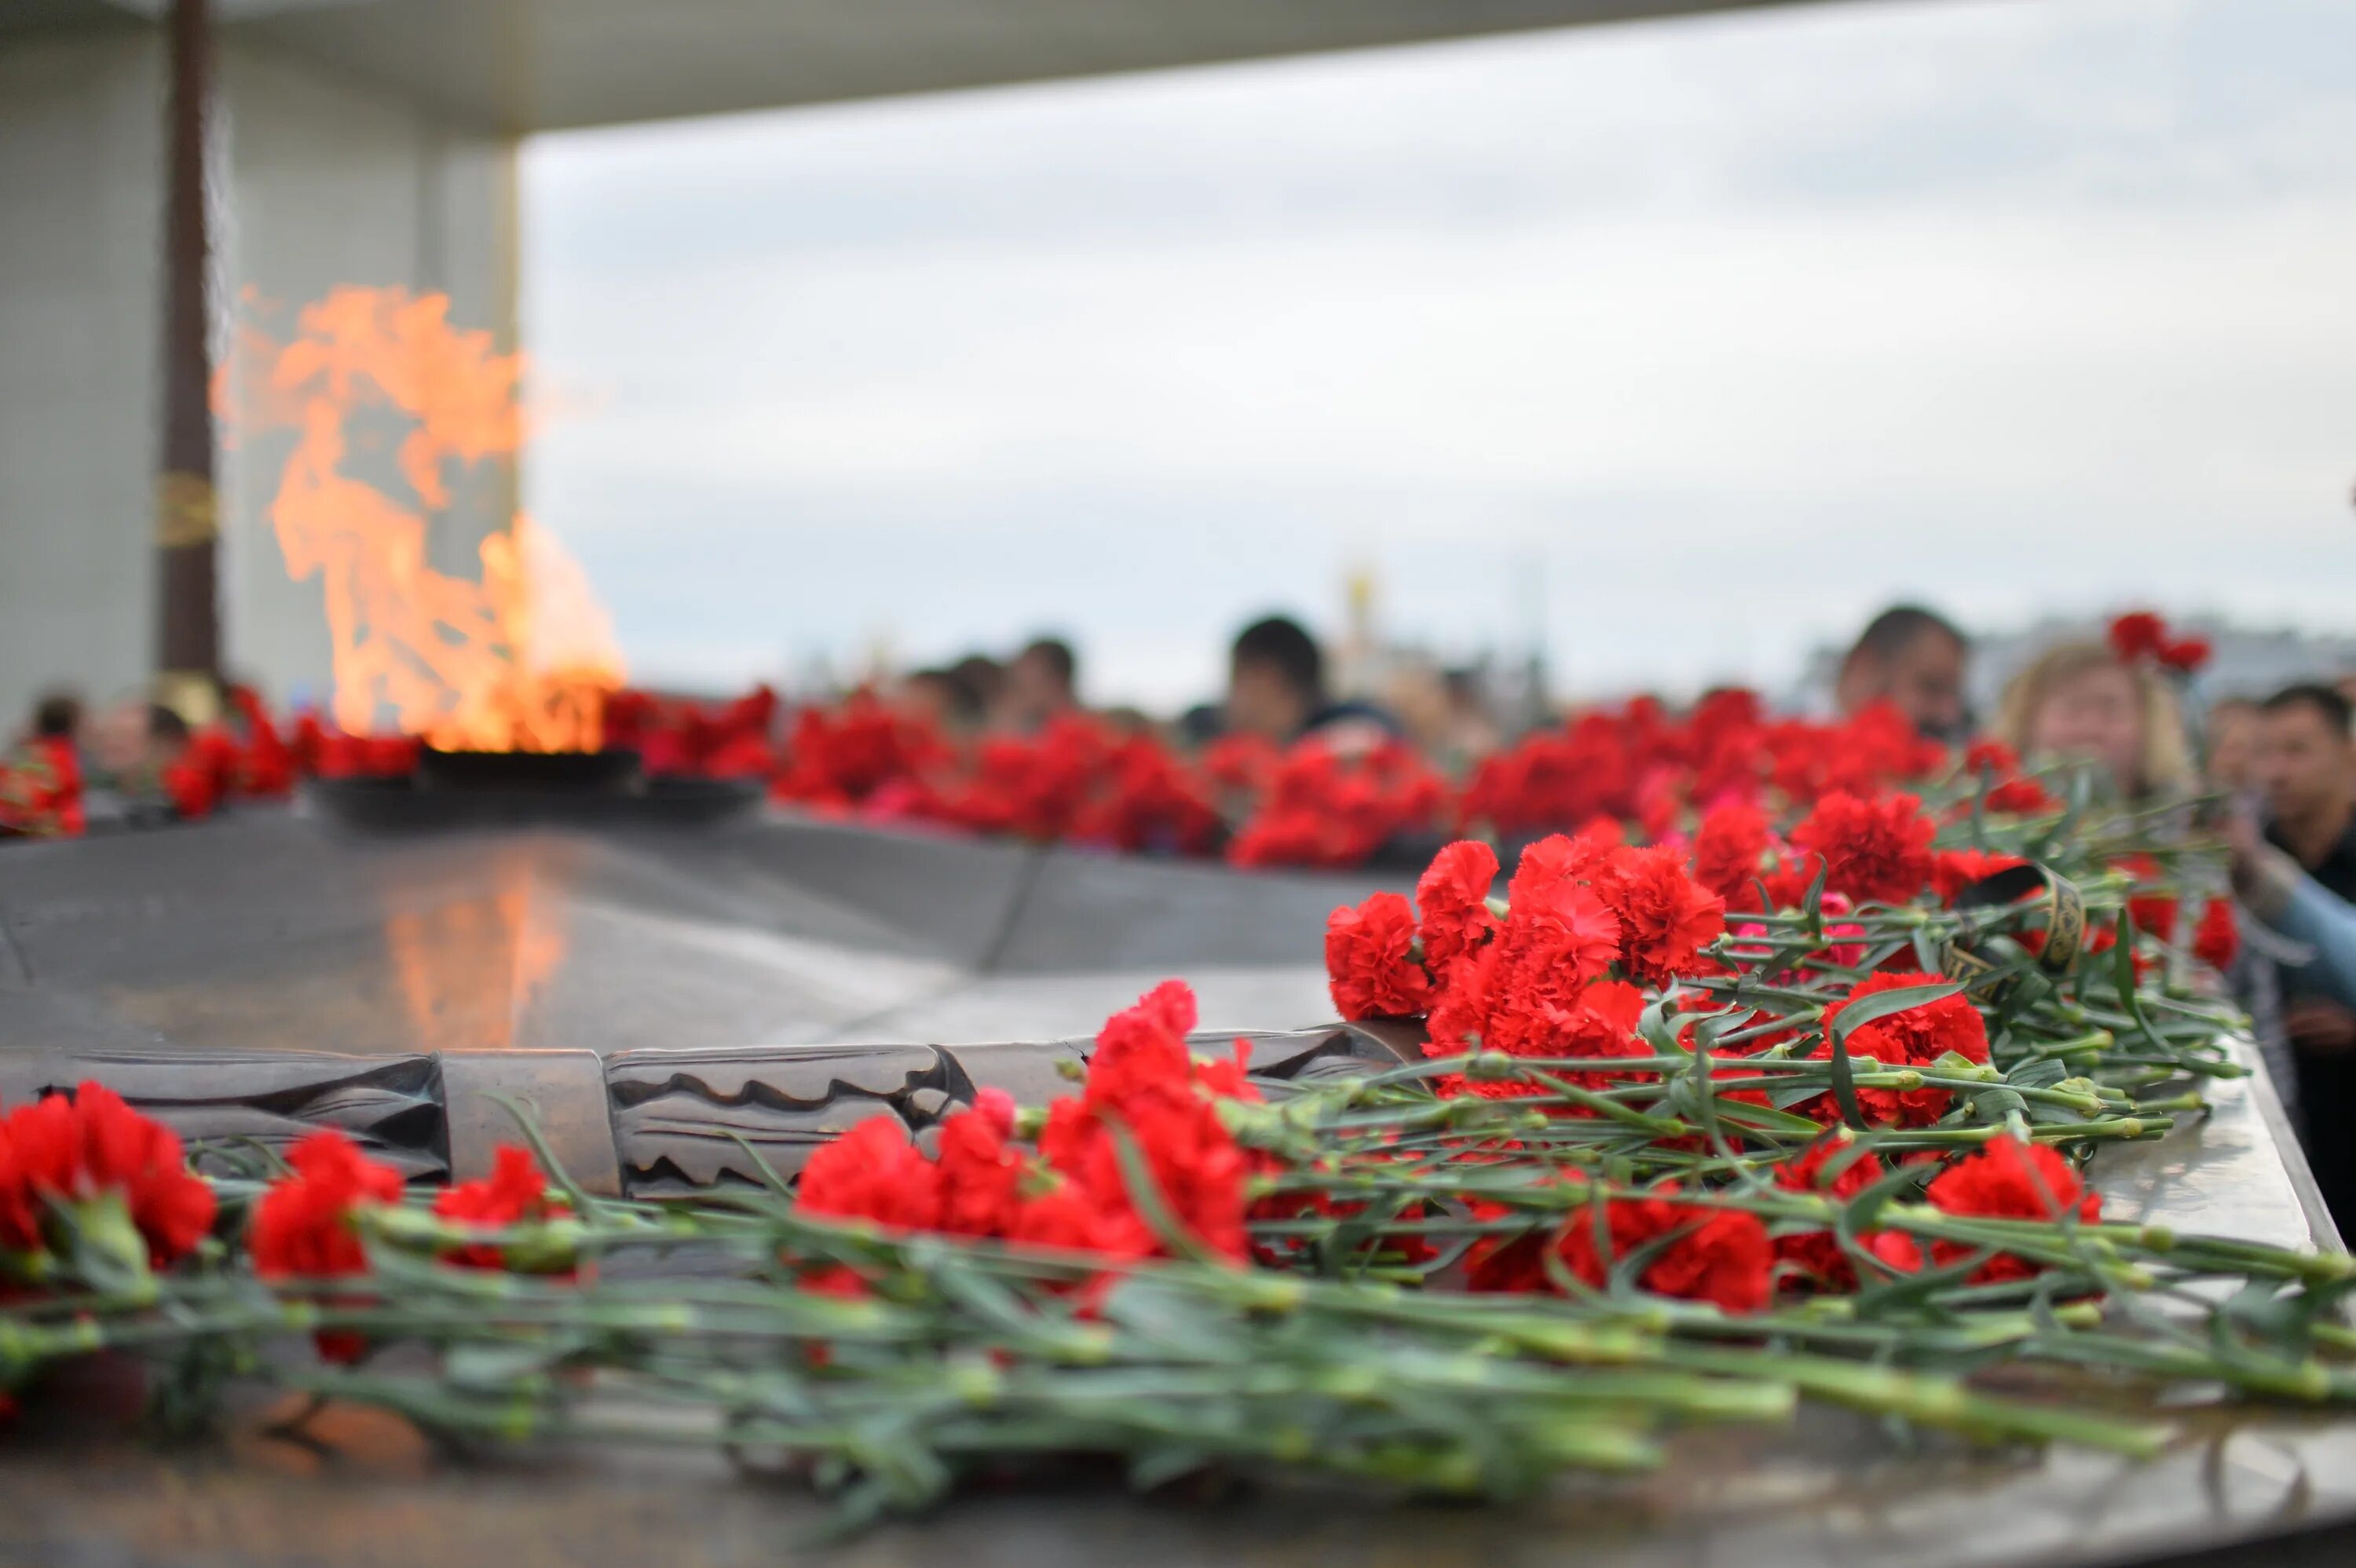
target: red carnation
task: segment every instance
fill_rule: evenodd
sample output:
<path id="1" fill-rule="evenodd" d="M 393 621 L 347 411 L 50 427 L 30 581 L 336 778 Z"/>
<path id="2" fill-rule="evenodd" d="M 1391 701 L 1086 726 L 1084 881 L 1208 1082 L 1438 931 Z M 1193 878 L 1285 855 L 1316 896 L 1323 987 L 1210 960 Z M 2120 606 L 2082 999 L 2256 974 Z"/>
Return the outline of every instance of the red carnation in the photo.
<path id="1" fill-rule="evenodd" d="M 1661 1296 L 1712 1302 L 1730 1313 L 1754 1313 L 1768 1305 L 1772 1287 L 1772 1247 L 1763 1221 L 1746 1211 L 1711 1209 L 1672 1201 L 1673 1187 L 1664 1187 L 1660 1196 L 1618 1197 L 1606 1200 L 1601 1244 L 1592 1208 L 1573 1211 L 1564 1223 L 1558 1246 L 1574 1276 L 1596 1289 L 1606 1286 L 1613 1264 L 1674 1232 L 1676 1236 L 1644 1268 L 1637 1283 Z"/>
<path id="2" fill-rule="evenodd" d="M 1619 923 L 1622 962 L 1630 976 L 1655 985 L 1666 985 L 1677 975 L 1693 972 L 1699 950 L 1724 933 L 1725 901 L 1687 876 L 1682 857 L 1674 848 L 1657 847 L 1644 849 L 1621 848 L 1611 853 L 1594 886 Z"/>
<path id="3" fill-rule="evenodd" d="M 1931 880 L 1933 891 L 1943 905 L 1953 906 L 1957 897 L 1968 887 L 2001 871 L 2028 864 L 2022 858 L 1977 849 L 1941 850 L 1934 855 Z"/>
<path id="4" fill-rule="evenodd" d="M 1933 867 L 1930 846 L 1936 826 L 1921 813 L 1919 797 L 1901 794 L 1869 801 L 1837 791 L 1823 797 L 1809 816 L 1794 830 L 1793 842 L 1825 858 L 1826 887 L 1860 902 L 1903 903 L 1921 892 L 1930 878 Z"/>
<path id="5" fill-rule="evenodd" d="M 1006 1232 L 1009 1239 L 1026 1245 L 1066 1251 L 1105 1254 L 1117 1259 L 1141 1259 L 1153 1255 L 1157 1248 L 1152 1233 L 1124 1201 L 1109 1206 L 1100 1202 L 1077 1182 L 1063 1179 L 1048 1190 L 1020 1204 Z"/>
<path id="6" fill-rule="evenodd" d="M 494 1152 L 494 1170 L 489 1177 L 455 1184 L 437 1193 L 432 1209 L 436 1216 L 468 1227 L 496 1231 L 519 1224 L 541 1222 L 571 1212 L 568 1204 L 548 1197 L 548 1179 L 531 1151 L 518 1145 L 501 1145 Z M 498 1245 L 472 1243 L 449 1251 L 444 1260 L 466 1267 L 497 1270 L 509 1265 Z"/>
<path id="7" fill-rule="evenodd" d="M 1511 1055 L 1538 1059 L 1576 1058 L 1598 1060 L 1651 1056 L 1654 1049 L 1638 1036 L 1637 1027 L 1647 1000 L 1642 991 L 1628 983 L 1606 979 L 1590 983 L 1570 998 L 1541 1000 L 1526 992 L 1503 998 L 1483 1023 L 1483 1044 Z M 1437 1083 L 1441 1093 L 1471 1093 L 1491 1099 L 1525 1097 L 1552 1093 L 1545 1085 L 1526 1078 L 1480 1079 L 1451 1073 Z M 1580 1087 L 1597 1091 L 1644 1078 L 1645 1073 L 1601 1067 L 1595 1072 L 1568 1071 L 1558 1075 Z M 1452 1057 L 1462 1051 L 1436 1037 L 1424 1047 L 1430 1057 Z"/>
<path id="8" fill-rule="evenodd" d="M 1485 842 L 1462 839 L 1440 849 L 1418 881 L 1415 893 L 1425 964 L 1433 975 L 1443 974 L 1458 956 L 1487 941 L 1496 923 L 1486 901 L 1500 864 L 1494 852 Z"/>
<path id="9" fill-rule="evenodd" d="M 1412 955 L 1417 925 L 1406 900 L 1395 892 L 1377 892 L 1355 908 L 1337 907 L 1329 917 L 1325 944 L 1326 964 L 1334 1003 L 1345 1019 L 1419 1016 L 1429 1009 L 1431 1000 L 1430 978 Z"/>
<path id="10" fill-rule="evenodd" d="M 1823 1194 L 1844 1203 L 1887 1174 L 1879 1158 L 1869 1152 L 1855 1152 L 1853 1144 L 1842 1137 L 1829 1136 L 1815 1141 L 1800 1157 L 1779 1166 L 1774 1172 L 1776 1185 L 1788 1190 Z M 1854 1265 L 1831 1230 L 1812 1230 L 1776 1237 L 1776 1256 L 1820 1288 L 1841 1290 L 1853 1288 L 1856 1283 Z"/>
<path id="11" fill-rule="evenodd" d="M 1018 1191 L 1024 1169 L 1021 1155 L 1007 1145 L 1012 1124 L 1012 1103 L 1001 1091 L 983 1091 L 987 1104 L 978 1097 L 976 1108 L 952 1115 L 942 1122 L 938 1159 L 942 1193 L 940 1226 L 950 1233 L 983 1237 L 1004 1235 L 1012 1226 L 1020 1202 Z"/>
<path id="12" fill-rule="evenodd" d="M 2239 951 L 2239 936 L 2233 903 L 2225 899 L 2211 899 L 2206 904 L 2194 933 L 2192 947 L 2195 956 L 2211 967 L 2221 971 L 2230 967 Z"/>
<path id="13" fill-rule="evenodd" d="M 2207 664 L 2213 651 L 2210 640 L 2197 636 L 2170 639 L 2156 652 L 2156 658 L 2164 667 L 2186 675 L 2194 674 Z"/>
<path id="14" fill-rule="evenodd" d="M 262 1278 L 330 1278 L 366 1275 L 370 1268 L 353 1218 L 362 1205 L 397 1203 L 404 1185 L 397 1168 L 367 1158 L 348 1136 L 329 1128 L 298 1140 L 286 1154 L 293 1173 L 273 1184 L 255 1204 L 247 1240 L 256 1275 Z M 366 1348 L 364 1337 L 349 1330 L 322 1330 L 315 1336 L 319 1353 L 329 1360 L 356 1361 Z"/>
<path id="15" fill-rule="evenodd" d="M 1772 843 L 1767 815 L 1753 805 L 1735 804 L 1717 807 L 1703 817 L 1692 844 L 1693 879 L 1723 900 L 1736 900 L 1762 872 L 1762 859 Z"/>
<path id="16" fill-rule="evenodd" d="M 1136 1006 L 1112 1017 L 1099 1032 L 1082 1097 L 1055 1102 L 1039 1140 L 1040 1153 L 1054 1169 L 1076 1184 L 1118 1234 L 1132 1221 L 1141 1225 L 1113 1130 L 1117 1125 L 1133 1141 L 1165 1207 L 1193 1238 L 1219 1254 L 1238 1259 L 1246 1255 L 1243 1187 L 1248 1160 L 1221 1120 L 1205 1078 L 1232 1081 L 1237 1074 L 1199 1069 L 1187 1051 L 1184 1035 L 1197 1021 L 1194 995 L 1183 982 L 1168 981 L 1146 994 Z"/>
<path id="17" fill-rule="evenodd" d="M 1986 1063 L 1990 1056 L 1985 1023 L 1977 1010 L 1961 994 L 1953 994 L 1859 1025 L 1846 1035 L 1845 1054 L 1873 1057 L 1886 1068 L 1927 1067 L 1950 1051 L 1976 1063 Z M 1928 1087 L 1908 1091 L 1861 1085 L 1855 1090 L 1859 1107 L 1871 1124 L 1920 1126 L 1938 1121 L 1954 1098 L 1948 1088 Z M 1810 1054 L 1812 1058 L 1828 1058 L 1837 1019 L 1844 1008 L 1869 996 L 1945 983 L 1939 975 L 1879 973 L 1853 987 L 1847 997 L 1826 1008 L 1823 1022 L 1826 1037 Z M 1839 1112 L 1830 1093 L 1807 1102 L 1801 1112 L 1829 1123 L 1838 1119 Z"/>
<path id="18" fill-rule="evenodd" d="M 1697 1227 L 1677 1238 L 1644 1273 L 1641 1281 L 1647 1289 L 1667 1296 L 1711 1302 L 1728 1313 L 1743 1314 L 1761 1311 L 1770 1303 L 1773 1251 L 1765 1224 L 1757 1215 L 1739 1209 L 1706 1211 Z"/>
<path id="19" fill-rule="evenodd" d="M 796 1207 L 810 1213 L 866 1221 L 898 1230 L 929 1230 L 938 1226 L 941 1211 L 940 1171 L 911 1142 L 905 1125 L 889 1113 L 872 1115 L 811 1153 L 802 1170 L 796 1189 Z"/>
<path id="20" fill-rule="evenodd" d="M 2074 1215 L 2080 1221 L 2093 1223 L 2100 1219 L 2100 1196 L 2085 1190 L 2076 1170 L 2054 1149 L 2006 1136 L 1992 1140 L 1981 1150 L 1947 1169 L 1930 1183 L 1925 1194 L 1933 1206 L 1950 1214 L 1996 1218 L 2056 1221 Z M 2025 1279 L 2040 1271 L 2042 1266 L 2000 1252 L 1971 1272 L 1970 1283 L 1980 1284 Z M 1968 1243 L 1938 1240 L 1933 1246 L 1933 1261 L 1943 1265 L 1974 1254 L 1979 1249 Z"/>
<path id="21" fill-rule="evenodd" d="M 217 1204 L 210 1186 L 187 1170 L 180 1140 L 168 1127 L 135 1111 L 102 1084 L 84 1081 L 70 1099 L 55 1093 L 11 1113 L 0 1128 L 0 1244 L 33 1251 L 42 1247 L 42 1206 L 80 1205 L 112 1197 L 119 1199 L 157 1267 L 190 1252 L 211 1228 Z"/>
<path id="22" fill-rule="evenodd" d="M 1620 955 L 1622 929 L 1619 919 L 1600 891 L 1574 882 L 1560 882 L 1527 892 L 1517 900 L 1509 915 L 1504 943 L 1510 965 L 1523 984 L 1546 985 L 1573 989 L 1601 975 Z"/>
<path id="23" fill-rule="evenodd" d="M 403 1189 L 402 1177 L 395 1168 L 368 1158 L 346 1134 L 331 1128 L 306 1136 L 289 1149 L 286 1157 L 293 1172 L 272 1185 L 255 1205 L 249 1237 L 256 1274 L 262 1278 L 324 1278 L 365 1274 L 369 1266 L 351 1218 L 360 1205 L 397 1203 Z"/>

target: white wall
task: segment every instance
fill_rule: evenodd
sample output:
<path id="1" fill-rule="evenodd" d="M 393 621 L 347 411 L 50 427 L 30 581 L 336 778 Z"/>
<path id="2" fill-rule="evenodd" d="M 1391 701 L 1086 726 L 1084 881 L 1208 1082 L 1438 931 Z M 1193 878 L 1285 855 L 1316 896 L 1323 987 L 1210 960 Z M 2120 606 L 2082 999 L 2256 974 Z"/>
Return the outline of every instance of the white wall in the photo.
<path id="1" fill-rule="evenodd" d="M 138 688 L 151 667 L 154 586 L 149 500 L 156 446 L 163 60 L 154 35 L 122 34 L 0 49 L 0 737 L 12 731 L 33 692 L 61 681 L 103 701 Z M 514 163 L 512 144 L 444 125 L 421 108 L 269 55 L 231 48 L 220 59 L 215 218 L 217 307 L 248 310 L 245 296 L 284 307 L 274 325 L 337 283 L 398 284 L 451 293 L 453 320 L 514 342 Z M 281 700 L 303 691 L 324 699 L 331 675 L 319 583 L 289 581 L 266 514 L 286 444 L 268 438 L 241 443 L 220 457 L 226 662 Z M 513 475 L 480 475 L 434 534 L 434 564 L 470 572 L 476 541 L 512 509 Z"/>
<path id="2" fill-rule="evenodd" d="M 155 177 L 161 123 L 161 53 L 142 35 L 112 35 L 0 49 L 0 741 L 12 732 L 35 691 L 65 681 L 95 697 L 123 691 L 145 677 L 153 662 L 152 481 L 157 452 L 160 189 Z"/>

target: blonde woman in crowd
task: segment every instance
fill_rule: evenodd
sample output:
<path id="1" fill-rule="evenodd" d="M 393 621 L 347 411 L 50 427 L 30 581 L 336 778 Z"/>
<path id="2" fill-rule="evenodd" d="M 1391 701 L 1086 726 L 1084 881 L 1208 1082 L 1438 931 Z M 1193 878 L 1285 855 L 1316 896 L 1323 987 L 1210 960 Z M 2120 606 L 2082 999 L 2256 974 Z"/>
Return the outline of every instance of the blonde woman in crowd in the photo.
<path id="1" fill-rule="evenodd" d="M 2196 783 L 2185 731 L 2173 695 L 2151 668 L 2124 662 L 2105 645 L 2072 642 L 2051 648 L 2009 682 L 2002 699 L 1996 733 L 2026 758 L 2035 761 L 2071 757 L 2094 760 L 2105 769 L 2122 799 L 2137 800 L 2188 794 Z"/>

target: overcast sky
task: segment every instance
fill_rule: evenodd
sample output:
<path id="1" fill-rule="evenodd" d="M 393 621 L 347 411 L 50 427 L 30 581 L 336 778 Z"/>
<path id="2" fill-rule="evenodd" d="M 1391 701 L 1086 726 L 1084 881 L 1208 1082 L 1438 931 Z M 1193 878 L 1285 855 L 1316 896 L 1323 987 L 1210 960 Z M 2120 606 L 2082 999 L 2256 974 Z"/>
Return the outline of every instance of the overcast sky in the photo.
<path id="1" fill-rule="evenodd" d="M 1173 703 L 1209 688 L 1234 626 L 1275 606 L 1333 629 L 1353 563 L 1375 569 L 1386 627 L 1451 654 L 1543 637 L 1559 679 L 1579 691 L 1791 677 L 1805 651 L 1893 595 L 1921 596 L 1983 625 L 2127 601 L 2356 630 L 2356 5 L 2347 0 L 1889 0 L 536 138 L 526 151 L 526 339 L 564 413 L 534 449 L 530 499 L 591 567 L 642 677 L 728 685 L 888 640 L 899 657 L 927 660 L 1057 627 L 1082 644 L 1095 696 Z"/>

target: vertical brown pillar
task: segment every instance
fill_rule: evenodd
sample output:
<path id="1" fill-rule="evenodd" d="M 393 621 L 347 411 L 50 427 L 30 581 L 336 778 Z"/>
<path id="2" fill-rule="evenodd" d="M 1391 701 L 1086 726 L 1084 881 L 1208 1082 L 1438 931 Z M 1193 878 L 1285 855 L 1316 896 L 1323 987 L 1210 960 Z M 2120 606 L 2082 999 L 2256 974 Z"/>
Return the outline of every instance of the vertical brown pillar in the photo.
<path id="1" fill-rule="evenodd" d="M 214 437 L 209 405 L 209 244 L 205 148 L 211 72 L 209 0 L 172 0 L 167 27 L 170 80 L 166 127 L 163 339 L 163 440 L 155 499 L 155 540 L 158 556 L 157 696 L 194 721 L 209 719 L 217 701 L 220 658 Z"/>

